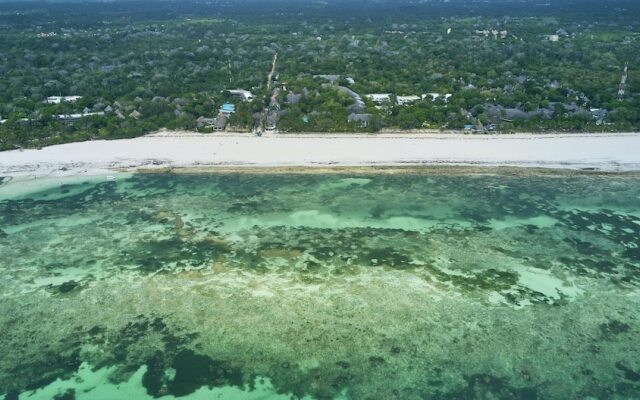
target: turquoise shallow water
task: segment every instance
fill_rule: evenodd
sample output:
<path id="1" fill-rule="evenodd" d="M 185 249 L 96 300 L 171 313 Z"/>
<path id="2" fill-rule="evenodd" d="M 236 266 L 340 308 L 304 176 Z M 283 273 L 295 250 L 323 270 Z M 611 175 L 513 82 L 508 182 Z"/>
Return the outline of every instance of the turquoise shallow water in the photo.
<path id="1" fill-rule="evenodd" d="M 618 175 L 442 172 L 431 170 L 407 170 L 401 173 L 350 172 L 294 174 L 264 173 L 148 174 L 124 175 L 112 182 L 94 178 L 21 184 L 6 182 L 0 187 L 0 367 L 0 393 L 7 399 L 131 399 L 135 398 L 236 399 L 505 399 L 640 398 L 640 177 Z"/>

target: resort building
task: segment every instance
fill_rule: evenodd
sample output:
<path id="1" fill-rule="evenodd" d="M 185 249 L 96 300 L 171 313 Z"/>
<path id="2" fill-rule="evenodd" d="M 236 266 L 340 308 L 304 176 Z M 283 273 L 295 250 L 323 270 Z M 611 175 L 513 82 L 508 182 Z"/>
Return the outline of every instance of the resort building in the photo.
<path id="1" fill-rule="evenodd" d="M 63 102 L 67 102 L 72 103 L 76 102 L 79 99 L 83 97 L 81 96 L 51 96 L 46 98 L 46 103 L 51 104 L 59 104 Z"/>
<path id="2" fill-rule="evenodd" d="M 84 117 L 97 116 L 101 116 L 105 115 L 105 112 L 93 112 L 83 111 L 82 113 L 64 114 L 57 115 L 57 119 L 64 121 L 72 121 L 77 120 Z"/>
<path id="3" fill-rule="evenodd" d="M 363 128 L 367 127 L 369 124 L 370 119 L 371 115 L 369 114 L 355 114 L 355 113 L 349 115 L 347 121 L 350 123 L 358 122 L 360 123 L 360 127 Z"/>
<path id="4" fill-rule="evenodd" d="M 440 95 L 439 93 L 427 93 L 422 95 L 423 100 L 426 99 L 428 98 L 426 97 L 430 97 L 432 101 L 434 101 L 441 96 Z"/>
<path id="5" fill-rule="evenodd" d="M 270 133 L 274 133 L 277 132 L 277 127 L 278 113 L 275 111 L 271 111 L 267 114 L 266 118 L 265 131 Z"/>
<path id="6" fill-rule="evenodd" d="M 388 94 L 370 94 L 366 95 L 366 97 L 375 103 L 378 104 L 388 103 L 391 102 L 391 94 L 386 93 Z"/>
<path id="7" fill-rule="evenodd" d="M 228 90 L 228 91 L 231 95 L 240 97 L 241 98 L 243 102 L 250 102 L 253 100 L 254 96 L 250 91 L 240 89 L 237 89 L 233 90 Z"/>
<path id="8" fill-rule="evenodd" d="M 211 128 L 212 126 L 215 131 L 221 131 L 225 129 L 226 127 L 227 121 L 227 117 L 223 114 L 221 115 L 220 115 L 212 121 Z"/>
<path id="9" fill-rule="evenodd" d="M 421 96 L 410 95 L 412 96 L 397 96 L 396 100 L 397 104 L 401 106 L 404 105 L 409 104 L 413 102 L 421 100 Z"/>

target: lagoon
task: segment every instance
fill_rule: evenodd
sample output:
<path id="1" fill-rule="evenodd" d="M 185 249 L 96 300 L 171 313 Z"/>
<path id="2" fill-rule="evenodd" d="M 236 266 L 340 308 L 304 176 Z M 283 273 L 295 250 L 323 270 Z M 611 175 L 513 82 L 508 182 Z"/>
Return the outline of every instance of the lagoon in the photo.
<path id="1" fill-rule="evenodd" d="M 297 173 L 264 170 L 193 173 L 154 172 L 116 175 L 115 180 L 81 177 L 32 182 L 29 187 L 6 179 L 0 189 L 0 389 L 9 398 L 45 399 L 56 398 L 207 398 L 412 399 L 497 398 L 501 399 L 638 398 L 640 389 L 640 178 L 635 174 L 479 169 L 358 169 Z"/>

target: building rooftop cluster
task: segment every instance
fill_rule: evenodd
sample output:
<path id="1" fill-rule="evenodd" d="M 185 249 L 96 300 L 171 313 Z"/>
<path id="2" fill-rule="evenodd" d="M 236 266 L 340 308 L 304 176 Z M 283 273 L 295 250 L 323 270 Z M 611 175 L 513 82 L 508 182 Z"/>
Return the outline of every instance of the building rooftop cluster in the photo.
<path id="1" fill-rule="evenodd" d="M 411 95 L 407 96 L 396 96 L 396 101 L 398 105 L 404 105 L 412 103 L 417 101 L 422 100 L 422 97 L 414 95 Z"/>
<path id="2" fill-rule="evenodd" d="M 490 29 L 492 30 L 485 29 L 487 30 L 476 30 L 475 33 L 481 35 L 485 37 L 489 37 L 489 35 L 492 35 L 494 39 L 497 39 L 499 36 L 502 40 L 506 38 L 508 34 L 508 30 L 501 30 L 499 31 L 495 29 Z"/>
<path id="3" fill-rule="evenodd" d="M 84 117 L 99 116 L 104 116 L 107 112 L 103 111 L 92 112 L 85 108 L 83 112 L 79 113 L 63 114 L 54 115 L 53 117 L 61 121 L 66 122 L 72 122 L 80 119 Z M 27 122 L 25 121 L 31 121 L 34 119 L 28 118 L 21 118 L 17 121 Z M 0 124 L 4 124 L 9 120 L 3 119 L 0 116 Z"/>
<path id="4" fill-rule="evenodd" d="M 433 101 L 435 101 L 439 98 L 442 98 L 446 103 L 452 96 L 452 94 L 428 93 L 417 96 L 419 95 L 396 96 L 396 104 L 400 105 L 400 106 L 412 103 L 418 101 L 425 100 L 429 98 Z M 376 94 L 369 94 L 365 96 L 376 104 L 380 105 L 392 102 L 393 95 L 389 93 L 380 93 Z"/>
<path id="5" fill-rule="evenodd" d="M 220 114 L 219 116 L 214 118 L 200 117 L 196 120 L 197 127 L 205 127 L 212 128 L 217 131 L 221 131 L 225 129 L 228 117 L 224 114 Z"/>
<path id="6" fill-rule="evenodd" d="M 64 102 L 73 103 L 82 98 L 82 96 L 51 96 L 46 98 L 46 103 L 51 104 L 59 104 Z"/>
<path id="7" fill-rule="evenodd" d="M 75 120 L 79 119 L 83 117 L 96 116 L 100 116 L 105 115 L 105 111 L 95 112 L 90 112 L 84 111 L 81 113 L 63 114 L 57 115 L 57 118 L 61 120 Z"/>

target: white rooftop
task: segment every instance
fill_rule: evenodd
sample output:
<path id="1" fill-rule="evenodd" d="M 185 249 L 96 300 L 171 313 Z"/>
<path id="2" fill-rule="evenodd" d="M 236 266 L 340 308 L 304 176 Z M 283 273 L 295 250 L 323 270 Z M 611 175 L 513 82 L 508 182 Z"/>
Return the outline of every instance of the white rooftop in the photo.
<path id="1" fill-rule="evenodd" d="M 74 102 L 83 97 L 81 96 L 51 96 L 46 99 L 46 103 L 53 104 L 58 104 L 62 102 Z"/>
<path id="2" fill-rule="evenodd" d="M 419 96 L 414 95 L 411 95 L 407 96 L 398 96 L 396 97 L 398 105 L 403 105 L 408 103 L 417 101 L 423 99 Z"/>
<path id="3" fill-rule="evenodd" d="M 382 93 L 384 94 L 370 94 L 366 95 L 366 97 L 375 102 L 385 102 L 390 101 L 391 95 L 392 94 L 386 94 Z"/>
<path id="4" fill-rule="evenodd" d="M 233 89 L 227 91 L 232 95 L 234 95 L 242 97 L 243 101 L 252 101 L 254 96 L 250 91 L 241 89 Z"/>

